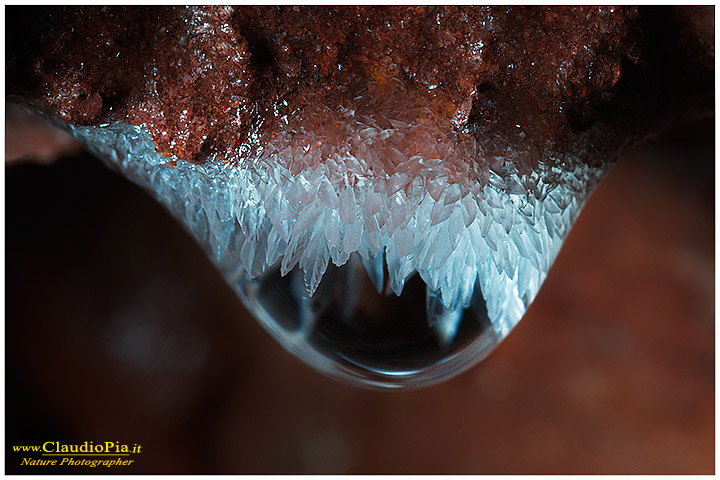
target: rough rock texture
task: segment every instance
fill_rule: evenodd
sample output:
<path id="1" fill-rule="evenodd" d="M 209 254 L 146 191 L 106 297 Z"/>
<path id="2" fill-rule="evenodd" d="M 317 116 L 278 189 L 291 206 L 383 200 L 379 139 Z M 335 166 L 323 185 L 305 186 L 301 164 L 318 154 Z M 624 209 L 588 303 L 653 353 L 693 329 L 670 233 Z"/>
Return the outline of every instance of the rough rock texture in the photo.
<path id="1" fill-rule="evenodd" d="M 251 134 L 273 134 L 284 115 L 294 116 L 307 105 L 352 106 L 353 95 L 363 88 L 389 94 L 399 87 L 420 98 L 442 116 L 451 119 L 458 130 L 469 127 L 513 130 L 517 124 L 530 133 L 555 138 L 567 130 L 591 124 L 594 107 L 610 99 L 626 65 L 639 63 L 637 7 L 586 7 L 276 7 L 100 7 L 32 9 L 10 34 L 9 77 L 10 90 L 30 96 L 40 106 L 72 124 L 93 124 L 111 119 L 144 126 L 150 131 L 159 152 L 191 160 L 214 154 L 231 161 Z"/>

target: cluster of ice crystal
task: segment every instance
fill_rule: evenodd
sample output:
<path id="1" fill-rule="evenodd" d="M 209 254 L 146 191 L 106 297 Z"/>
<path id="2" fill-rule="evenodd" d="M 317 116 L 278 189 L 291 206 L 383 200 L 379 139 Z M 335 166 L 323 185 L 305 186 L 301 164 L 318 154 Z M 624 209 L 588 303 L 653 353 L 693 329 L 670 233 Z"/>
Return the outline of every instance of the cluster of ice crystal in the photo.
<path id="1" fill-rule="evenodd" d="M 395 115 L 381 105 L 367 104 L 362 108 L 324 117 L 319 113 L 313 128 L 292 128 L 234 163 L 210 161 L 200 164 L 160 156 L 143 128 L 118 123 L 97 127 L 67 126 L 87 146 L 157 197 L 192 233 L 233 285 L 248 277 L 255 278 L 279 263 L 283 275 L 297 267 L 302 270 L 306 289 L 312 297 L 330 262 L 341 267 L 356 251 L 379 292 L 387 282 L 399 296 L 407 279 L 417 271 L 428 287 L 428 312 L 445 319 L 443 328 L 452 329 L 452 319 L 469 306 L 476 286 L 480 286 L 494 330 L 503 337 L 520 319 L 537 292 L 587 194 L 602 173 L 571 157 L 542 162 L 522 175 L 512 165 L 523 160 L 516 149 L 495 158 L 483 146 L 467 135 L 458 134 L 428 109 L 409 106 Z"/>

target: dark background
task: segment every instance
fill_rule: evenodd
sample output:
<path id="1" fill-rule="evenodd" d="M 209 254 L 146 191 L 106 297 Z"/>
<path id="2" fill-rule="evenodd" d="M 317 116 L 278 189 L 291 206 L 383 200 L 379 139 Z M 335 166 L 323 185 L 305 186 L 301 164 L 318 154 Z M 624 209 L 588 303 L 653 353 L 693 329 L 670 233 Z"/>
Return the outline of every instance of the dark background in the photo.
<path id="1" fill-rule="evenodd" d="M 714 208 L 714 119 L 701 120 L 658 136 L 621 159 L 586 205 L 539 294 L 522 322 L 485 362 L 448 382 L 418 391 L 386 392 L 359 390 L 322 377 L 284 351 L 253 320 L 187 234 L 149 197 L 86 153 L 75 154 L 49 164 L 14 162 L 6 165 L 6 473 L 42 473 L 41 468 L 19 467 L 21 456 L 10 451 L 12 445 L 60 441 L 68 443 L 116 441 L 144 446 L 129 468 L 73 469 L 82 473 L 713 473 L 715 445 Z M 12 130 L 8 142 L 22 135 Z"/>

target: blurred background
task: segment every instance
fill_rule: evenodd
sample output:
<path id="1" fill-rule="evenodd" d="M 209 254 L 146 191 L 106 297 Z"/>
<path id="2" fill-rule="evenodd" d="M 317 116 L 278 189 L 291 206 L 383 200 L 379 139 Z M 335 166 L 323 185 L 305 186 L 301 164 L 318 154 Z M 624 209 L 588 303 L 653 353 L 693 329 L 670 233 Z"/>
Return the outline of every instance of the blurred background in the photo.
<path id="1" fill-rule="evenodd" d="M 714 118 L 705 118 L 653 137 L 624 155 L 588 201 L 544 285 L 522 322 L 486 361 L 450 381 L 418 391 L 383 392 L 358 389 L 324 378 L 281 349 L 248 313 L 189 236 L 147 194 L 109 170 L 67 138 L 9 108 L 6 127 L 6 445 L 35 444 L 49 440 L 69 443 L 116 441 L 144 446 L 133 465 L 123 468 L 73 469 L 73 473 L 331 473 L 338 474 L 629 473 L 714 473 L 715 442 L 715 307 Z M 19 456 L 7 450 L 6 473 L 59 473 L 63 470 L 21 469 Z"/>

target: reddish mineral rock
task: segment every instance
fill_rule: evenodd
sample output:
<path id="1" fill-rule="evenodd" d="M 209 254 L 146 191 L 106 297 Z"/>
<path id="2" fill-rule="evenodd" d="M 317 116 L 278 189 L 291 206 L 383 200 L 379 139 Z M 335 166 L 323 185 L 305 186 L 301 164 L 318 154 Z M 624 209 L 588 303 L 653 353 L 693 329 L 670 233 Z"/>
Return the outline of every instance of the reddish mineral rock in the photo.
<path id="1" fill-rule="evenodd" d="M 281 121 L 300 116 L 307 106 L 351 107 L 357 91 L 368 90 L 379 95 L 395 95 L 397 91 L 429 106 L 458 130 L 480 135 L 490 129 L 508 137 L 518 133 L 555 142 L 600 120 L 621 124 L 630 113 L 607 107 L 619 92 L 639 106 L 637 93 L 659 83 L 659 91 L 688 87 L 670 76 L 658 79 L 645 65 L 667 63 L 662 72 L 676 69 L 675 60 L 681 56 L 667 46 L 680 36 L 702 56 L 712 55 L 712 33 L 696 10 L 646 9 L 635 7 L 323 7 L 97 7 L 8 9 L 8 83 L 10 91 L 69 124 L 93 124 L 114 120 L 147 127 L 160 153 L 198 162 L 211 156 L 230 162 L 239 158 L 250 136 L 273 135 Z"/>

